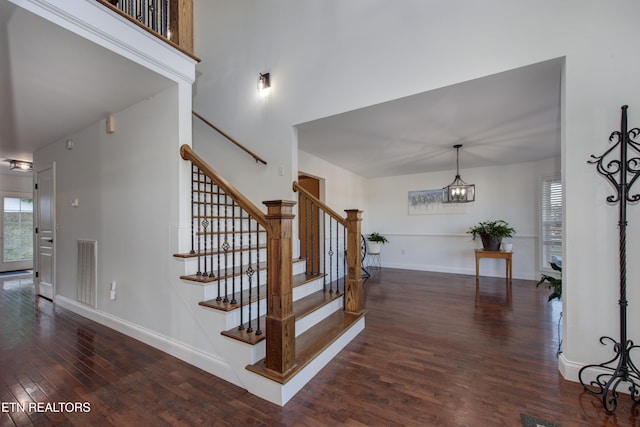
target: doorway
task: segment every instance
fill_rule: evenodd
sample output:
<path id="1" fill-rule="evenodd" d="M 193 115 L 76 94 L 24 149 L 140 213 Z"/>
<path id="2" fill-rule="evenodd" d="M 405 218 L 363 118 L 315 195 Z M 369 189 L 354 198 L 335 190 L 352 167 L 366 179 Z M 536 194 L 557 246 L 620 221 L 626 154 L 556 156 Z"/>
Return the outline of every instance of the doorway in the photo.
<path id="1" fill-rule="evenodd" d="M 52 300 L 55 294 L 55 163 L 54 165 L 37 171 L 36 178 L 35 196 L 36 202 L 36 267 L 36 273 L 35 277 L 37 293 L 43 297 Z"/>
<path id="2" fill-rule="evenodd" d="M 299 196 L 298 201 L 298 223 L 299 237 L 301 244 L 301 257 L 306 259 L 306 271 L 310 274 L 316 274 L 320 273 L 320 239 L 319 208 L 306 199 Z M 304 189 L 316 198 L 320 200 L 320 179 L 304 174 L 299 174 L 298 179 L 298 184 Z"/>

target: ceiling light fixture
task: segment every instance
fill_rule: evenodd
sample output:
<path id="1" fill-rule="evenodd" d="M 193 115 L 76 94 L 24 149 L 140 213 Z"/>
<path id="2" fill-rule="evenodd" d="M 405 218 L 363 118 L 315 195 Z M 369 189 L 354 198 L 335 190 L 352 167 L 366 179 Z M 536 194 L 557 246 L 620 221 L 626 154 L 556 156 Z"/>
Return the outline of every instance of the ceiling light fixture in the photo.
<path id="1" fill-rule="evenodd" d="M 461 179 L 459 171 L 459 150 L 462 146 L 462 144 L 458 144 L 453 146 L 456 150 L 456 175 L 452 183 L 443 188 L 442 199 L 443 197 L 443 203 L 466 203 L 475 201 L 475 184 L 468 184 Z"/>
<path id="2" fill-rule="evenodd" d="M 27 171 L 32 171 L 33 169 L 33 162 L 14 160 L 9 160 L 9 166 L 10 170 Z"/>

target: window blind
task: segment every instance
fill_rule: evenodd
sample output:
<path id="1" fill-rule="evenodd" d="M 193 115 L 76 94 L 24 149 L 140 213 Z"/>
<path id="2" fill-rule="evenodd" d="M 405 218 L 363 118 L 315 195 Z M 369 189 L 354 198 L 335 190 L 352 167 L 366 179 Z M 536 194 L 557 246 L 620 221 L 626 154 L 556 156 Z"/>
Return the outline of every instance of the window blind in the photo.
<path id="1" fill-rule="evenodd" d="M 548 268 L 551 262 L 562 264 L 562 231 L 563 227 L 562 220 L 562 206 L 563 200 L 561 178 L 556 177 L 544 179 L 542 184 L 541 229 L 542 257 L 542 268 Z"/>

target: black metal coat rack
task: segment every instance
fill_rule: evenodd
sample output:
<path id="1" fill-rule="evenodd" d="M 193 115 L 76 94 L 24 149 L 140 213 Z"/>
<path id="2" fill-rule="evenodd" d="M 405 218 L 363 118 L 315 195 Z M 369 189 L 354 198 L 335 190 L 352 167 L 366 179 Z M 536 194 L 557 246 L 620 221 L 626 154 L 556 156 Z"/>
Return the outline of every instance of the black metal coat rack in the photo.
<path id="1" fill-rule="evenodd" d="M 631 139 L 640 135 L 640 129 L 636 128 L 627 131 L 627 113 L 628 105 L 622 106 L 621 130 L 613 132 L 610 136 L 609 141 L 615 140 L 615 144 L 599 157 L 593 155 L 589 163 L 596 165 L 598 173 L 604 176 L 616 189 L 616 194 L 606 197 L 607 203 L 619 205 L 619 291 L 620 339 L 617 343 L 613 338 L 606 336 L 601 337 L 599 341 L 604 345 L 608 342 L 612 343 L 615 355 L 611 360 L 598 364 L 586 365 L 579 370 L 579 379 L 585 390 L 601 397 L 604 408 L 608 413 L 614 412 L 617 406 L 618 393 L 616 388 L 622 383 L 629 384 L 629 391 L 634 402 L 640 403 L 640 372 L 631 359 L 630 352 L 634 349 L 640 348 L 627 338 L 626 262 L 626 246 L 627 204 L 640 201 L 640 194 L 631 195 L 630 190 L 640 174 L 640 144 Z M 586 385 L 583 379 L 583 374 L 590 368 L 596 369 L 599 373 L 594 380 Z M 619 147 L 619 159 L 615 158 L 614 151 Z"/>

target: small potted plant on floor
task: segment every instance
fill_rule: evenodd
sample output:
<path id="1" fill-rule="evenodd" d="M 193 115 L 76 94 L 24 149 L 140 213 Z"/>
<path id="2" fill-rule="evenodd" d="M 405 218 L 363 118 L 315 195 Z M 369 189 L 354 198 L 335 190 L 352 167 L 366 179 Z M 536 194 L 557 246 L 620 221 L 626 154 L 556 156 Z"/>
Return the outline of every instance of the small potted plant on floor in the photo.
<path id="1" fill-rule="evenodd" d="M 367 238 L 367 248 L 369 254 L 378 254 L 381 252 L 381 248 L 383 244 L 388 243 L 388 239 L 384 236 L 376 232 L 372 232 L 374 233 L 369 234 Z"/>
<path id="2" fill-rule="evenodd" d="M 552 292 L 549 296 L 548 301 L 551 301 L 556 298 L 560 301 L 562 294 L 562 277 L 558 278 L 546 274 L 542 274 L 539 280 L 536 285 L 537 287 L 547 282 L 545 286 Z M 562 271 L 562 267 L 554 262 L 551 262 L 550 265 L 553 270 L 558 271 L 561 276 Z"/>
<path id="3" fill-rule="evenodd" d="M 473 235 L 473 240 L 475 240 L 478 235 L 480 236 L 485 250 L 498 251 L 500 247 L 503 237 L 512 237 L 515 233 L 515 229 L 509 225 L 505 220 L 492 220 L 490 221 L 486 221 L 480 222 L 476 225 L 472 227 L 466 232 Z"/>

